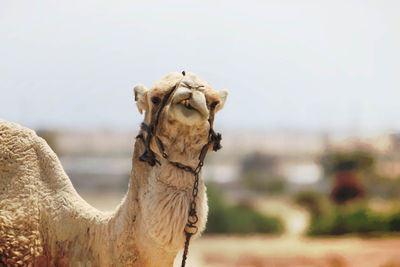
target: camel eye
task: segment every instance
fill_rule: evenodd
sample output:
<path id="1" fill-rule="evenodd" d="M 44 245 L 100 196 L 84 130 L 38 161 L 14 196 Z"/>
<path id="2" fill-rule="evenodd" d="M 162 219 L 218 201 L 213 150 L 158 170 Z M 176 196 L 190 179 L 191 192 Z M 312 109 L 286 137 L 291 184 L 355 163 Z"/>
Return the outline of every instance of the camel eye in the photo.
<path id="1" fill-rule="evenodd" d="M 152 100 L 152 103 L 156 105 L 156 104 L 160 103 L 161 99 L 158 97 L 152 97 L 151 102 Z"/>
<path id="2" fill-rule="evenodd" d="M 210 107 L 212 110 L 216 108 L 215 107 L 219 104 L 219 101 L 214 101 L 216 102 L 211 103 Z"/>

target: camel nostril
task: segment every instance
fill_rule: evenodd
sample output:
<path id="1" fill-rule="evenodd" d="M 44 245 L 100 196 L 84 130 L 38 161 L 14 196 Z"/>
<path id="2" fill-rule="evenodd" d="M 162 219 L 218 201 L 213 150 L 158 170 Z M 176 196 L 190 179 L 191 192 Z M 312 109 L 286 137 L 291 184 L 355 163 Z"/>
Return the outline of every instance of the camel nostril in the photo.
<path id="1" fill-rule="evenodd" d="M 215 108 L 219 103 L 219 101 L 214 101 L 216 102 L 211 103 L 210 107 L 213 111 Z"/>
<path id="2" fill-rule="evenodd" d="M 161 102 L 161 99 L 158 97 L 154 97 L 150 100 L 154 103 L 152 104 L 157 104 Z"/>

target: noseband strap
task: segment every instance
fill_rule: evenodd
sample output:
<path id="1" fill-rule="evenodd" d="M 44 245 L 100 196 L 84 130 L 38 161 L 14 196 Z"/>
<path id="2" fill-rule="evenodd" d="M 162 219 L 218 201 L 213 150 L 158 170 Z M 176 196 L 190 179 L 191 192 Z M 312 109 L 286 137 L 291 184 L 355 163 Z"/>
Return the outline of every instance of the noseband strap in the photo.
<path id="1" fill-rule="evenodd" d="M 145 151 L 138 159 L 143 162 L 147 162 L 150 166 L 154 166 L 156 163 L 161 165 L 160 161 L 156 159 L 156 156 L 154 152 L 150 147 L 152 136 L 155 136 L 157 141 L 157 146 L 160 141 L 156 134 L 156 128 L 158 124 L 160 115 L 163 109 L 168 102 L 171 96 L 179 84 L 180 82 L 178 84 L 172 87 L 169 91 L 164 97 L 158 110 L 156 111 L 154 120 L 149 125 L 143 122 L 142 121 L 141 128 L 142 131 L 147 133 L 145 137 L 142 132 L 135 138 L 142 140 L 145 147 Z M 162 148 L 165 147 L 160 142 Z M 164 152 L 163 155 L 164 157 Z"/>

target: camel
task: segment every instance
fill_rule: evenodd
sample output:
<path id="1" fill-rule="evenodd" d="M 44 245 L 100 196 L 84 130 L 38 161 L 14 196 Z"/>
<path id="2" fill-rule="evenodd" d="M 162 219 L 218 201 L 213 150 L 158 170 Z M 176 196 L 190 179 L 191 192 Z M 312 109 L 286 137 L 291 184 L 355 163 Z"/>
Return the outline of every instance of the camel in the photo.
<path id="1" fill-rule="evenodd" d="M 185 244 L 190 207 L 194 201 L 197 214 L 196 220 L 192 222 L 197 231 L 193 232 L 193 238 L 198 237 L 205 227 L 208 210 L 205 184 L 201 178 L 197 181 L 196 199 L 192 199 L 195 180 L 193 173 L 187 170 L 198 170 L 200 154 L 204 155 L 213 149 L 210 139 L 214 114 L 223 108 L 228 92 L 214 90 L 208 83 L 193 73 L 169 73 L 154 84 L 150 90 L 143 85 L 134 86 L 134 95 L 139 112 L 144 114 L 143 123 L 135 142 L 132 163 L 132 170 L 128 190 L 121 203 L 114 212 L 102 212 L 92 207 L 79 196 L 62 167 L 56 155 L 42 138 L 38 137 L 34 132 L 15 123 L 0 120 L 0 265 L 11 266 L 172 266 L 177 253 Z"/>

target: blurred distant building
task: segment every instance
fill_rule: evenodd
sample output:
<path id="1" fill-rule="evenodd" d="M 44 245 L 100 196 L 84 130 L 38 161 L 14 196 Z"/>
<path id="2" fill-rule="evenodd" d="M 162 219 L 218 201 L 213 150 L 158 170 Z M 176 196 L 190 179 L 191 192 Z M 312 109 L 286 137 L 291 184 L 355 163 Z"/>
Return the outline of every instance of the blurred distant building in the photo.
<path id="1" fill-rule="evenodd" d="M 244 176 L 255 186 L 271 188 L 280 186 L 280 180 L 287 184 L 285 189 L 294 192 L 306 189 L 310 189 L 327 192 L 330 186 L 323 177 L 322 167 L 316 159 L 325 151 L 353 151 L 362 149 L 373 153 L 376 157 L 376 171 L 382 177 L 400 177 L 400 134 L 383 135 L 373 138 L 357 138 L 337 140 L 332 138 L 328 135 L 286 132 L 251 133 L 228 133 L 224 134 L 223 149 L 217 153 L 210 153 L 203 171 L 203 178 L 207 181 L 222 183 L 227 191 L 240 191 L 241 182 Z M 108 131 L 92 132 L 71 132 L 63 131 L 55 132 L 43 130 L 37 132 L 45 138 L 58 155 L 67 173 L 76 187 L 81 190 L 125 190 L 131 170 L 131 160 L 136 132 L 112 132 Z"/>
<path id="2" fill-rule="evenodd" d="M 386 178 L 399 178 L 400 176 L 400 161 L 398 160 L 379 160 L 376 167 L 377 173 Z"/>
<path id="3" fill-rule="evenodd" d="M 290 164 L 285 167 L 285 171 L 286 175 L 285 175 L 290 183 L 291 183 L 299 185 L 308 185 L 317 183 L 320 179 L 321 179 L 322 175 L 321 167 L 317 164 L 314 162 L 303 162 L 305 163 Z"/>
<path id="4" fill-rule="evenodd" d="M 396 178 L 400 177 L 400 134 L 387 134 L 374 137 L 366 138 L 349 138 L 341 140 L 329 140 L 329 149 L 335 151 L 348 152 L 361 150 L 368 151 L 374 154 L 376 158 L 376 172 L 379 176 L 387 178 Z"/>
<path id="5" fill-rule="evenodd" d="M 120 133 L 103 131 L 104 132 L 59 132 L 44 130 L 37 130 L 37 134 L 44 138 L 50 146 L 57 154 L 67 174 L 76 188 L 82 191 L 125 191 L 127 187 L 131 170 L 131 161 L 133 150 L 133 144 L 135 140 L 135 133 L 129 132 Z"/>
<path id="6" fill-rule="evenodd" d="M 377 137 L 373 139 L 369 140 L 374 151 L 377 155 L 378 161 L 377 159 L 376 170 L 379 175 L 386 178 L 400 178 L 400 134 L 388 134 L 390 135 L 385 135 Z"/>
<path id="7" fill-rule="evenodd" d="M 396 133 L 398 134 L 392 134 L 391 137 L 392 135 L 393 149 L 395 152 L 400 152 L 400 133 Z"/>
<path id="8" fill-rule="evenodd" d="M 382 135 L 374 137 L 366 138 L 362 138 L 356 137 L 334 140 L 336 139 L 329 139 L 329 141 L 325 143 L 327 148 L 329 146 L 329 150 L 342 151 L 344 152 L 349 151 L 362 150 L 362 149 L 370 151 L 377 154 L 386 154 L 396 152 L 400 152 L 400 134 L 385 134 L 387 135 Z"/>
<path id="9" fill-rule="evenodd" d="M 233 154 L 248 155 L 257 152 L 264 154 L 283 156 L 296 155 L 309 156 L 321 152 L 324 148 L 324 136 L 320 134 L 285 131 L 276 131 L 272 132 L 250 132 L 240 133 L 236 132 L 232 133 L 223 133 L 223 149 L 219 154 Z"/>
<path id="10" fill-rule="evenodd" d="M 243 159 L 241 165 L 241 171 L 243 175 L 250 172 L 254 172 L 271 176 L 275 176 L 277 177 L 282 176 L 282 173 L 279 159 L 276 155 L 264 154 L 256 152 L 248 156 Z"/>
<path id="11" fill-rule="evenodd" d="M 240 167 L 238 164 L 230 163 L 225 163 L 217 164 L 209 163 L 211 164 L 206 164 L 203 168 L 202 172 L 202 176 L 204 180 L 218 183 L 228 183 L 233 182 L 238 180 L 238 178 L 240 171 Z"/>

